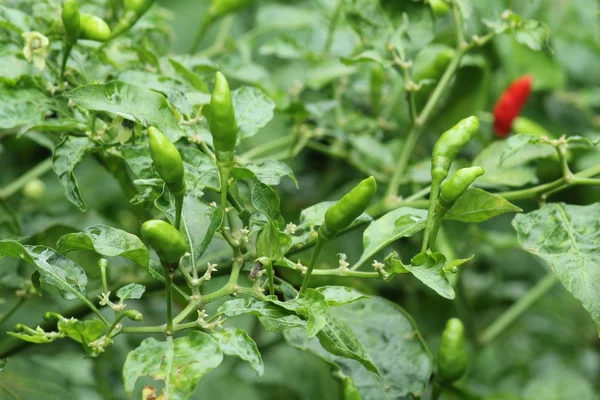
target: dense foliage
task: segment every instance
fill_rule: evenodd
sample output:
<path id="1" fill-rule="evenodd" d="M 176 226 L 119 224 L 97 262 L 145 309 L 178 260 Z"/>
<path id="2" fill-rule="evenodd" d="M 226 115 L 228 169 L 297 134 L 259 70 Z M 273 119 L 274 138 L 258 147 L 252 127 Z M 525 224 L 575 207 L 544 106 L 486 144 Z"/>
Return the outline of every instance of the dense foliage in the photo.
<path id="1" fill-rule="evenodd" d="M 600 33 L 597 1 L 426 0 L 308 0 L 304 1 L 196 0 L 3 0 L 0 8 L 0 399 L 343 399 L 347 400 L 412 399 L 599 399 L 600 369 Z"/>

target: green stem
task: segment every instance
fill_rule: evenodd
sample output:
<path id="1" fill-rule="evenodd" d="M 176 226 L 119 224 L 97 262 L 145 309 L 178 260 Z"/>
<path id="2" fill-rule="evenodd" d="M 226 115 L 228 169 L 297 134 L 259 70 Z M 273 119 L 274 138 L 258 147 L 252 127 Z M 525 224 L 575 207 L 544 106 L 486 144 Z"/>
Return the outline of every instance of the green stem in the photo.
<path id="1" fill-rule="evenodd" d="M 166 329 L 165 325 L 160 325 L 162 326 L 153 326 L 131 327 L 123 327 L 120 332 L 121 333 L 165 333 Z"/>
<path id="2" fill-rule="evenodd" d="M 63 52 L 63 57 L 62 59 L 60 72 L 61 82 L 64 78 L 64 73 L 66 69 L 67 62 L 74 43 L 65 43 L 65 46 Z"/>
<path id="3" fill-rule="evenodd" d="M 173 335 L 173 328 L 172 305 L 172 293 L 173 277 L 174 273 L 170 271 L 166 275 L 166 292 L 167 312 L 166 335 Z"/>
<path id="4" fill-rule="evenodd" d="M 175 220 L 175 227 L 178 231 L 180 228 L 182 215 L 182 211 L 185 192 L 185 190 L 182 190 L 182 193 L 178 194 L 175 195 L 175 213 L 176 211 Z"/>
<path id="5" fill-rule="evenodd" d="M 335 31 L 339 23 L 340 18 L 342 13 L 343 5 L 343 0 L 338 0 L 338 3 L 334 12 L 332 20 L 329 26 L 326 40 L 321 56 L 324 57 L 329 53 L 333 42 Z"/>
<path id="6" fill-rule="evenodd" d="M 98 262 L 99 267 L 101 272 L 101 278 L 103 291 L 104 293 L 108 293 L 109 292 L 108 288 L 107 279 L 107 263 L 106 259 L 100 259 Z"/>
<path id="7" fill-rule="evenodd" d="M 189 53 L 192 54 L 196 52 L 202 40 L 204 35 L 214 20 L 211 14 L 207 13 L 201 22 L 191 47 Z"/>
<path id="8" fill-rule="evenodd" d="M 20 297 L 16 303 L 4 314 L 0 317 L 0 325 L 2 324 L 12 316 L 25 302 L 25 297 Z"/>
<path id="9" fill-rule="evenodd" d="M 52 168 L 52 157 L 40 162 L 40 163 L 0 190 L 0 199 L 5 199 L 11 196 L 17 192 L 26 184 L 31 180 L 39 177 L 43 175 L 47 172 Z"/>
<path id="10" fill-rule="evenodd" d="M 189 303 L 173 320 L 173 325 L 177 325 L 187 318 L 190 314 L 196 310 L 202 305 L 202 301 L 201 300 L 197 300 Z"/>
<path id="11" fill-rule="evenodd" d="M 287 146 L 291 144 L 294 139 L 294 135 L 287 135 L 270 141 L 259 146 L 254 147 L 247 151 L 242 154 L 242 157 L 247 160 L 251 160 L 255 158 L 260 155 L 262 155 L 282 146 Z"/>
<path id="12" fill-rule="evenodd" d="M 325 242 L 319 237 L 318 237 L 312 252 L 311 258 L 308 265 L 298 296 L 301 297 L 308 287 L 311 275 L 313 271 L 316 260 Z"/>
<path id="13" fill-rule="evenodd" d="M 439 218 L 435 214 L 436 206 L 438 203 L 439 192 L 441 183 L 441 179 L 438 179 L 434 177 L 432 181 L 429 202 L 428 213 L 427 218 L 427 222 L 422 244 L 421 251 L 426 251 L 429 245 L 430 235 L 432 230 L 435 224 L 435 220 Z"/>
<path id="14" fill-rule="evenodd" d="M 550 272 L 542 279 L 523 296 L 482 332 L 479 338 L 479 345 L 485 346 L 495 339 L 518 319 L 552 289 L 559 280 L 553 272 Z"/>
<path id="15" fill-rule="evenodd" d="M 226 164 L 220 163 L 216 163 L 218 164 L 218 168 L 220 179 L 220 207 L 225 213 L 227 204 L 228 183 L 229 177 L 231 170 L 231 163 Z"/>
<path id="16" fill-rule="evenodd" d="M 107 337 L 111 337 L 111 335 L 114 330 L 120 321 L 125 317 L 125 313 L 122 312 L 118 314 L 113 322 L 109 328 L 106 334 Z"/>

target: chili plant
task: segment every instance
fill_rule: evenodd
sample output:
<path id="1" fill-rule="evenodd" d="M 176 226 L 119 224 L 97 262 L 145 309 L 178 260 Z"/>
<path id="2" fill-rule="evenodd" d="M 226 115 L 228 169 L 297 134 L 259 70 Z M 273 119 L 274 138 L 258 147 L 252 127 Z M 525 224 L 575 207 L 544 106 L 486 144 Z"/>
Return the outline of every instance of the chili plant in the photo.
<path id="1" fill-rule="evenodd" d="M 5 0 L 0 6 L 0 344 L 0 397 L 20 399 L 282 399 L 596 399 L 599 386 L 600 272 L 600 144 L 597 4 L 589 0 L 573 2 L 326 0 L 300 1 Z"/>

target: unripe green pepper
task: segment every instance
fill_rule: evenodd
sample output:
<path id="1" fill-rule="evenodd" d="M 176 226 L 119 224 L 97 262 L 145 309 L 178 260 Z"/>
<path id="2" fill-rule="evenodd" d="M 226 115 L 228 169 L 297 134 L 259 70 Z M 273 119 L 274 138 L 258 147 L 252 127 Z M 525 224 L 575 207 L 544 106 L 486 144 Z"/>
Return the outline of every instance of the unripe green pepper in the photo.
<path id="1" fill-rule="evenodd" d="M 148 130 L 149 145 L 152 159 L 155 167 L 158 173 L 173 194 L 181 194 L 185 189 L 184 173 L 185 174 L 182 158 L 178 150 L 161 131 L 151 126 Z"/>
<path id="2" fill-rule="evenodd" d="M 517 117 L 512 124 L 512 129 L 513 133 L 517 134 L 521 134 L 534 136 L 541 137 L 545 136 L 548 138 L 552 139 L 554 136 L 543 127 L 535 122 L 527 118 L 523 117 Z"/>
<path id="3" fill-rule="evenodd" d="M 346 400 L 363 400 L 363 399 L 354 382 L 350 377 L 346 376 L 343 381 L 343 389 L 344 395 L 343 399 Z"/>
<path id="4" fill-rule="evenodd" d="M 318 234 L 324 240 L 329 240 L 345 229 L 358 217 L 365 211 L 375 194 L 377 189 L 377 185 L 374 177 L 370 176 L 362 181 L 355 187 L 327 210 L 324 217 L 324 222 L 319 229 Z"/>
<path id="5" fill-rule="evenodd" d="M 104 20 L 98 17 L 82 12 L 80 16 L 81 38 L 91 40 L 102 42 L 106 41 L 110 38 L 111 32 L 110 28 Z"/>
<path id="6" fill-rule="evenodd" d="M 134 321 L 140 321 L 144 318 L 143 317 L 142 313 L 137 310 L 135 310 L 131 309 L 133 310 L 128 310 L 124 311 L 125 316 Z"/>
<path id="7" fill-rule="evenodd" d="M 148 220 L 142 224 L 141 231 L 142 235 L 150 244 L 154 248 L 162 263 L 169 264 L 173 264 L 178 263 L 180 259 L 188 250 L 188 245 L 182 234 L 172 225 L 162 220 Z"/>
<path id="8" fill-rule="evenodd" d="M 449 207 L 458 199 L 475 180 L 475 179 L 484 174 L 484 168 L 477 166 L 459 169 L 456 173 L 445 182 L 441 188 L 440 202 L 442 206 Z"/>
<path id="9" fill-rule="evenodd" d="M 441 135 L 434 147 L 432 154 L 432 179 L 441 181 L 446 178 L 451 165 L 454 160 L 460 151 L 472 138 L 477 132 L 479 128 L 479 120 L 474 116 L 470 116 L 460 121 L 453 127 Z"/>
<path id="10" fill-rule="evenodd" d="M 213 139 L 217 160 L 230 164 L 233 159 L 233 152 L 237 141 L 238 127 L 234 109 L 233 107 L 229 85 L 224 75 L 218 70 L 215 75 L 215 85 L 208 110 L 208 119 L 210 131 Z"/>
<path id="11" fill-rule="evenodd" d="M 63 4 L 62 13 L 61 15 L 64 27 L 67 40 L 67 43 L 71 44 L 75 43 L 80 36 L 81 32 L 80 14 L 78 6 L 76 0 L 65 0 Z"/>
<path id="12" fill-rule="evenodd" d="M 213 0 L 208 11 L 209 15 L 214 19 L 238 10 L 244 7 L 249 4 L 252 0 Z"/>
<path id="13" fill-rule="evenodd" d="M 438 373 L 442 384 L 450 384 L 460 379 L 466 371 L 468 360 L 464 336 L 464 327 L 461 321 L 456 318 L 451 318 L 447 323 L 442 335 L 442 339 L 438 351 Z"/>
<path id="14" fill-rule="evenodd" d="M 445 16 L 450 10 L 450 5 L 444 0 L 429 0 L 430 7 L 431 7 L 435 15 L 435 16 L 440 17 Z"/>
<path id="15" fill-rule="evenodd" d="M 41 200 L 43 198 L 46 191 L 46 186 L 42 180 L 36 178 L 27 182 L 22 191 L 25 197 L 35 201 Z"/>
<path id="16" fill-rule="evenodd" d="M 130 29 L 148 10 L 153 4 L 155 0 L 125 0 L 124 3 L 125 13 L 121 17 L 113 29 L 112 34 L 112 38 Z"/>

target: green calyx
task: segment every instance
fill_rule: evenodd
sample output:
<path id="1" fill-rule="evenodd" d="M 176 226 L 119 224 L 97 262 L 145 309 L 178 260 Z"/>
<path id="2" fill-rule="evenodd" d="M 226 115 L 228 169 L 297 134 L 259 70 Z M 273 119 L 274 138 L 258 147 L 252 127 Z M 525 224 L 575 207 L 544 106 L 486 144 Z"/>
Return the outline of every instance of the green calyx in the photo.
<path id="1" fill-rule="evenodd" d="M 63 4 L 62 12 L 61 16 L 64 27 L 67 40 L 68 43 L 72 44 L 77 41 L 81 34 L 80 15 L 79 9 L 76 0 L 66 0 Z"/>
<path id="2" fill-rule="evenodd" d="M 325 240 L 329 240 L 348 227 L 357 218 L 365 211 L 371 201 L 377 190 L 377 185 L 374 177 L 370 176 L 361 182 L 326 211 L 323 223 L 319 229 L 319 236 Z"/>
<path id="3" fill-rule="evenodd" d="M 460 169 L 442 185 L 441 189 L 440 202 L 442 205 L 447 207 L 453 204 L 479 176 L 483 175 L 485 171 L 482 167 L 476 166 Z"/>
<path id="4" fill-rule="evenodd" d="M 180 259 L 188 250 L 188 245 L 182 234 L 172 225 L 162 220 L 148 220 L 142 224 L 141 231 L 142 235 L 150 244 L 153 247 L 163 264 L 174 264 L 178 263 Z"/>
<path id="5" fill-rule="evenodd" d="M 439 182 L 445 178 L 453 161 L 462 149 L 473 137 L 477 132 L 479 128 L 479 120 L 474 116 L 470 116 L 460 121 L 453 127 L 441 135 L 434 147 L 432 154 L 432 177 L 434 180 L 439 179 Z"/>
<path id="6" fill-rule="evenodd" d="M 155 167 L 159 175 L 167 185 L 172 193 L 179 194 L 185 190 L 185 184 L 184 177 L 185 173 L 182 159 L 178 150 L 161 131 L 151 126 L 148 130 L 149 145 L 152 159 Z"/>
<path id="7" fill-rule="evenodd" d="M 451 318 L 447 323 L 442 335 L 441 342 L 438 351 L 438 373 L 440 380 L 443 384 L 450 384 L 455 382 L 463 376 L 467 368 L 468 359 L 465 342 L 464 333 L 464 327 L 462 322 L 456 318 Z"/>
<path id="8" fill-rule="evenodd" d="M 215 85 L 207 115 L 216 155 L 218 161 L 224 160 L 230 162 L 233 158 L 233 152 L 237 141 L 238 127 L 234 109 L 233 107 L 229 85 L 225 77 L 221 72 L 217 71 L 215 75 Z"/>
<path id="9" fill-rule="evenodd" d="M 111 31 L 109 27 L 105 21 L 99 17 L 88 14 L 81 12 L 80 15 L 81 39 L 85 39 L 103 42 L 107 41 L 111 35 Z"/>

